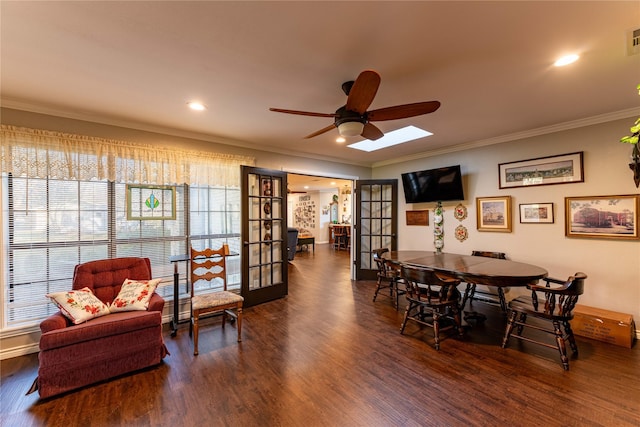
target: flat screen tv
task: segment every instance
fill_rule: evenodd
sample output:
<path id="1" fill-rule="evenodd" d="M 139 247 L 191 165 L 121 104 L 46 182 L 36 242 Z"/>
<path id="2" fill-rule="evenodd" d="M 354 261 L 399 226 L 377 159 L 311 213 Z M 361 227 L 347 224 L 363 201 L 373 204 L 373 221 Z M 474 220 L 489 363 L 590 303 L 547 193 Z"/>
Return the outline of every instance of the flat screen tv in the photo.
<path id="1" fill-rule="evenodd" d="M 460 165 L 446 167 L 407 173 L 402 173 L 402 178 L 406 202 L 409 203 L 415 203 L 439 201 L 464 200 L 464 195 Z"/>

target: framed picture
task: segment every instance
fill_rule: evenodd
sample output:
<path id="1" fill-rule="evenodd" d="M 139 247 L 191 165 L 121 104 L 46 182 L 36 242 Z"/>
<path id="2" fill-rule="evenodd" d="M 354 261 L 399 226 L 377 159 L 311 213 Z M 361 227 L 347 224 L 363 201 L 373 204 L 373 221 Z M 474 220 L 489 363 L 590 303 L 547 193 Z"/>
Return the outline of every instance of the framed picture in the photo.
<path id="1" fill-rule="evenodd" d="M 502 163 L 498 165 L 499 171 L 499 189 L 517 187 L 573 183 L 584 182 L 583 163 L 583 152 L 577 152 L 561 155 L 544 157 L 508 163 Z"/>
<path id="2" fill-rule="evenodd" d="M 126 198 L 127 220 L 176 220 L 176 190 L 174 186 L 139 185 L 130 184 L 126 184 Z"/>
<path id="3" fill-rule="evenodd" d="M 480 231 L 512 232 L 511 217 L 511 196 L 501 196 L 499 197 L 486 197 L 476 198 L 477 212 L 476 210 L 477 220 L 477 229 Z"/>
<path id="4" fill-rule="evenodd" d="M 553 203 L 537 203 L 533 204 L 519 204 L 520 218 L 520 223 L 554 223 L 554 218 Z"/>
<path id="5" fill-rule="evenodd" d="M 271 179 L 267 178 L 263 178 L 262 181 L 262 195 L 265 196 L 272 196 L 272 183 Z"/>
<path id="6" fill-rule="evenodd" d="M 640 208 L 640 195 L 618 195 L 611 196 L 565 197 L 565 236 L 570 237 L 602 238 L 621 239 L 639 239 L 638 224 L 638 212 Z"/>

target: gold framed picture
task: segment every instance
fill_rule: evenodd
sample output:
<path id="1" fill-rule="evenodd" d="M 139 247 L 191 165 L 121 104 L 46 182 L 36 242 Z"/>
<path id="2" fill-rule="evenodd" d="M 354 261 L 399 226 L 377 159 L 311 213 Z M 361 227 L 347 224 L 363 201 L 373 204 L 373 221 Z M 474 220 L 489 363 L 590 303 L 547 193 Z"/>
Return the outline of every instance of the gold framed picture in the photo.
<path id="1" fill-rule="evenodd" d="M 476 198 L 477 231 L 512 232 L 511 211 L 511 196 L 500 196 L 498 197 L 482 197 Z"/>
<path id="2" fill-rule="evenodd" d="M 570 237 L 600 238 L 617 239 L 639 239 L 638 224 L 638 213 L 640 209 L 640 195 L 616 195 L 612 196 L 565 197 L 565 236 Z"/>

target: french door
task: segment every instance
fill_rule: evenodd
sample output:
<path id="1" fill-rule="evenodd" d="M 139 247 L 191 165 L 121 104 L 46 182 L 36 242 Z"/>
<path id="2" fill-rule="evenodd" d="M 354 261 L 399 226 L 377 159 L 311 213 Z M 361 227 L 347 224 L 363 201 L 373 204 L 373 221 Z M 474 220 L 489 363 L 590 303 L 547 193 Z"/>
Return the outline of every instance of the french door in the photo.
<path id="1" fill-rule="evenodd" d="M 398 182 L 396 178 L 387 180 L 356 180 L 356 225 L 355 266 L 356 280 L 376 280 L 377 270 L 374 260 L 372 250 L 385 247 L 392 251 L 397 250 L 397 210 Z"/>
<path id="2" fill-rule="evenodd" d="M 241 233 L 242 243 L 242 277 L 241 294 L 245 299 L 244 306 L 248 307 L 285 296 L 288 292 L 287 226 L 286 173 L 280 171 L 242 166 L 242 228 Z"/>

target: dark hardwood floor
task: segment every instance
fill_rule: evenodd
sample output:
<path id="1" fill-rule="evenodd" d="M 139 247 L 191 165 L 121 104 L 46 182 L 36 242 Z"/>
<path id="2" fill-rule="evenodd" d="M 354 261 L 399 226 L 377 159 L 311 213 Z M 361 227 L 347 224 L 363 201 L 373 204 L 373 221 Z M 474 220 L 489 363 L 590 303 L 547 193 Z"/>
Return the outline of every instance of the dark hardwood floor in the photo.
<path id="1" fill-rule="evenodd" d="M 476 302 L 473 307 L 489 316 L 483 324 L 472 324 L 464 338 L 444 338 L 439 352 L 432 347 L 432 332 L 410 322 L 405 337 L 398 332 L 403 313 L 394 309 L 386 297 L 372 303 L 375 282 L 350 282 L 347 252 L 335 252 L 326 245 L 316 245 L 316 252 L 299 253 L 290 265 L 289 295 L 283 299 L 244 310 L 243 343 L 237 344 L 235 327 L 203 326 L 200 333 L 200 355 L 194 358 L 186 324 L 173 339 L 167 330 L 165 339 L 171 355 L 157 367 L 46 400 L 39 400 L 37 393 L 24 396 L 37 373 L 37 354 L 1 361 L 0 420 L 2 426 L 467 426 L 640 426 L 640 350 L 622 348 L 578 337 L 579 357 L 570 359 L 570 371 L 564 372 L 554 349 L 512 342 L 507 350 L 500 347 L 505 318 L 496 308 Z"/>

